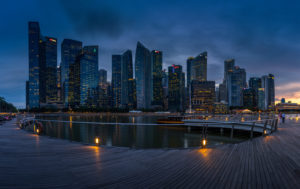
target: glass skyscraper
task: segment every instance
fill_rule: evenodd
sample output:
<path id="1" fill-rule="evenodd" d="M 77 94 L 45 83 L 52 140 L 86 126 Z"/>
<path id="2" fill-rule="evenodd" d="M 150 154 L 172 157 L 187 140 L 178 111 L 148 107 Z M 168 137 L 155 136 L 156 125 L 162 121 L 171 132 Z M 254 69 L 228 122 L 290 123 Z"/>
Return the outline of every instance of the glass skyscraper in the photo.
<path id="1" fill-rule="evenodd" d="M 266 110 L 271 109 L 273 109 L 275 105 L 275 92 L 274 79 L 274 75 L 272 74 L 267 74 L 269 75 L 262 76 L 262 88 L 264 88 L 265 94 L 265 108 Z"/>
<path id="2" fill-rule="evenodd" d="M 83 52 L 80 58 L 80 105 L 83 106 L 87 106 L 87 100 L 89 97 L 89 95 L 92 95 L 96 89 L 98 85 L 98 77 L 99 79 L 98 72 L 98 46 L 86 46 L 83 48 Z"/>
<path id="3" fill-rule="evenodd" d="M 185 80 L 184 78 L 184 74 L 182 71 L 182 66 L 180 65 L 173 65 L 168 67 L 168 109 L 171 111 L 183 111 L 184 109 L 184 84 Z"/>
<path id="4" fill-rule="evenodd" d="M 152 105 L 155 106 L 163 107 L 163 97 L 162 78 L 162 53 L 161 51 L 153 50 L 151 53 L 152 74 L 152 97 Z"/>
<path id="5" fill-rule="evenodd" d="M 127 50 L 122 56 L 121 71 L 121 104 L 123 108 L 128 108 L 132 109 L 134 106 L 134 91 L 133 86 L 134 88 L 133 71 L 132 52 L 131 50 Z"/>
<path id="6" fill-rule="evenodd" d="M 40 32 L 39 23 L 37 22 L 29 22 L 28 25 L 28 30 L 29 58 L 29 73 L 28 94 L 28 105 L 30 109 L 33 108 L 38 108 L 39 106 L 40 101 L 40 97 L 39 86 L 40 88 L 39 81 L 40 70 L 39 63 L 39 57 L 40 49 L 39 51 Z"/>
<path id="7" fill-rule="evenodd" d="M 206 81 L 207 79 L 207 52 L 202 52 L 204 53 L 201 53 L 196 57 L 192 60 L 192 66 L 191 64 L 192 71 L 191 76 L 191 80 Z"/>
<path id="8" fill-rule="evenodd" d="M 151 93 L 152 95 L 151 89 L 152 91 L 151 82 L 151 69 L 152 71 L 151 64 L 151 57 L 150 52 L 144 45 L 139 42 L 137 44 L 135 58 L 135 69 L 136 87 L 137 107 L 139 109 L 149 109 L 151 106 Z"/>
<path id="9" fill-rule="evenodd" d="M 57 103 L 57 39 L 52 37 L 49 37 L 45 36 L 40 39 L 40 88 L 40 103 L 44 103 L 46 104 L 53 103 Z"/>
<path id="10" fill-rule="evenodd" d="M 108 83 L 107 82 L 107 71 L 103 69 L 100 69 L 99 72 L 99 85 L 104 84 Z"/>
<path id="11" fill-rule="evenodd" d="M 74 71 L 76 58 L 81 54 L 82 50 L 82 42 L 74 40 L 68 39 L 64 39 L 61 45 L 61 80 L 62 96 L 62 100 L 66 108 L 69 104 L 71 105 L 75 103 L 74 100 L 75 89 L 74 87 L 75 83 L 74 83 L 76 79 L 74 78 L 75 74 Z M 73 70 L 73 72 L 70 71 Z"/>
<path id="12" fill-rule="evenodd" d="M 243 89 L 246 88 L 247 83 L 246 82 L 246 73 L 245 69 L 242 69 L 236 66 L 233 71 L 234 72 L 230 72 L 227 77 L 227 84 L 228 96 L 228 100 L 229 106 L 234 106 L 236 107 L 243 106 Z"/>
<path id="13" fill-rule="evenodd" d="M 118 108 L 120 108 L 121 102 L 121 90 L 122 92 L 121 83 L 121 72 L 122 56 L 120 55 L 112 55 L 112 93 L 113 103 L 113 107 Z"/>

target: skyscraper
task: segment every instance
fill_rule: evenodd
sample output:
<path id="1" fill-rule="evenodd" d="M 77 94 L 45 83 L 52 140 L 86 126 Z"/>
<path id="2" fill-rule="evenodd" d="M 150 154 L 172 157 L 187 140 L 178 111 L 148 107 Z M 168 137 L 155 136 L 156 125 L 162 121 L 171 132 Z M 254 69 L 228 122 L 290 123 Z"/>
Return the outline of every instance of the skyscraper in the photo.
<path id="1" fill-rule="evenodd" d="M 57 103 L 57 39 L 52 37 L 48 37 L 46 36 L 41 38 L 40 43 L 40 57 L 39 55 L 40 61 L 40 103 L 46 104 L 53 103 Z"/>
<path id="2" fill-rule="evenodd" d="M 40 70 L 39 61 L 39 57 L 40 49 L 39 51 L 40 32 L 39 23 L 37 22 L 29 22 L 28 25 L 28 30 L 29 58 L 29 77 L 28 98 L 29 100 L 28 105 L 30 109 L 33 108 L 37 108 L 39 107 L 40 97 L 39 86 L 40 88 L 39 81 Z"/>
<path id="3" fill-rule="evenodd" d="M 112 55 L 112 93 L 113 103 L 113 107 L 118 108 L 120 107 L 121 103 L 121 93 L 122 89 L 121 87 L 122 83 L 121 78 L 121 72 L 122 56 L 120 55 Z"/>
<path id="4" fill-rule="evenodd" d="M 184 109 L 184 75 L 182 71 L 182 66 L 180 65 L 173 65 L 168 67 L 168 109 L 171 111 L 183 111 Z"/>
<path id="5" fill-rule="evenodd" d="M 136 87 L 137 107 L 139 109 L 149 109 L 151 105 L 151 93 L 152 95 L 151 88 L 152 90 L 151 83 L 151 69 L 152 71 L 151 64 L 151 59 L 150 52 L 144 45 L 139 42 L 138 41 L 137 45 L 135 57 L 135 67 Z"/>
<path id="6" fill-rule="evenodd" d="M 99 79 L 98 72 L 98 46 L 86 46 L 83 48 L 83 52 L 79 59 L 80 63 L 80 105 L 83 106 L 89 105 L 86 103 L 88 98 L 93 98 L 88 95 L 92 95 L 96 89 L 98 85 L 98 77 Z"/>
<path id="7" fill-rule="evenodd" d="M 206 81 L 207 79 L 207 52 L 202 52 L 204 53 L 201 53 L 196 57 L 192 60 L 192 67 L 191 65 L 192 71 L 191 76 L 191 80 Z"/>
<path id="8" fill-rule="evenodd" d="M 229 73 L 233 72 L 234 70 L 235 64 L 235 60 L 233 59 L 228 59 L 224 61 L 224 79 L 225 81 Z"/>
<path id="9" fill-rule="evenodd" d="M 161 51 L 153 50 L 151 53 L 152 74 L 152 105 L 162 107 L 163 105 L 163 97 L 162 78 L 162 53 Z"/>
<path id="10" fill-rule="evenodd" d="M 255 94 L 255 90 L 252 88 L 244 88 L 243 91 L 243 106 L 244 108 L 253 109 L 255 108 L 256 104 Z"/>
<path id="11" fill-rule="evenodd" d="M 227 77 L 227 84 L 228 96 L 228 100 L 229 106 L 237 107 L 242 106 L 243 106 L 243 88 L 246 88 L 247 84 L 246 83 L 246 73 L 245 69 L 242 69 L 236 66 L 233 71 L 234 72 L 230 72 Z"/>
<path id="12" fill-rule="evenodd" d="M 191 84 L 191 93 L 192 109 L 193 109 L 200 112 L 211 112 L 213 111 L 213 107 L 215 100 L 216 97 L 215 92 L 215 82 L 213 81 L 203 81 L 193 80 Z"/>
<path id="13" fill-rule="evenodd" d="M 131 50 L 127 50 L 122 56 L 121 71 L 121 104 L 123 108 L 128 108 L 132 109 L 134 105 L 134 91 L 133 86 L 134 88 L 133 71 L 132 52 Z"/>
<path id="14" fill-rule="evenodd" d="M 264 88 L 265 94 L 265 109 L 273 109 L 275 105 L 275 92 L 274 79 L 274 75 L 272 74 L 267 74 L 269 75 L 262 76 L 262 88 Z"/>
<path id="15" fill-rule="evenodd" d="M 75 80 L 76 80 L 74 71 L 76 58 L 81 54 L 82 50 L 82 42 L 74 40 L 68 39 L 64 39 L 61 45 L 61 80 L 62 96 L 62 100 L 66 108 L 70 104 L 74 104 L 75 84 Z M 73 70 L 73 72 L 70 71 Z"/>
<path id="16" fill-rule="evenodd" d="M 187 60 L 187 65 L 186 69 L 187 77 L 187 86 L 186 84 L 187 88 L 186 91 L 187 103 L 190 105 L 191 88 L 190 87 L 191 83 L 192 79 L 191 81 L 192 69 L 192 63 L 194 59 L 194 57 L 189 57 Z"/>
<path id="17" fill-rule="evenodd" d="M 106 84 L 107 82 L 107 71 L 103 69 L 100 69 L 99 72 L 99 84 Z"/>
<path id="18" fill-rule="evenodd" d="M 258 105 L 258 89 L 261 88 L 262 88 L 262 82 L 261 78 L 257 77 L 251 77 L 249 80 L 249 87 L 253 89 L 254 91 L 255 99 L 254 106 L 257 107 Z"/>

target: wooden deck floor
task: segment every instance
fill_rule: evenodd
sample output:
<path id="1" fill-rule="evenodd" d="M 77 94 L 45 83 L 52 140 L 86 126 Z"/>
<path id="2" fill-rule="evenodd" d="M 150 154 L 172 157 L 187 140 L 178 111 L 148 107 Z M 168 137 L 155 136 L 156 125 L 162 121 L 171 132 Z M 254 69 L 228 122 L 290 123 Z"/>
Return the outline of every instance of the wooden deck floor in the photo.
<path id="1" fill-rule="evenodd" d="M 300 188 L 300 124 L 291 121 L 280 127 L 278 131 L 270 136 L 258 138 L 238 144 L 223 145 L 212 149 L 164 150 L 137 150 L 125 148 L 107 148 L 87 146 L 74 142 L 30 134 L 17 128 L 14 121 L 0 125 L 0 188 L 128 188 L 254 188 Z"/>

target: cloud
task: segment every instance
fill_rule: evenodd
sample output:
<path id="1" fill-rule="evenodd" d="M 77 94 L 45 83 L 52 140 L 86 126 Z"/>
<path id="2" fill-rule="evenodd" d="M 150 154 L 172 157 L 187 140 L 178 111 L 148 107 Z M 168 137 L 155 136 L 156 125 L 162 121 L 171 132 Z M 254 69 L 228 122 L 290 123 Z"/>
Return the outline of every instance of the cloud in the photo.
<path id="1" fill-rule="evenodd" d="M 65 0 L 60 0 L 61 5 L 64 9 L 66 14 L 74 26 L 79 35 L 105 35 L 111 37 L 117 37 L 121 35 L 124 29 L 124 24 L 120 15 L 117 10 L 107 4 L 102 0 L 98 1 L 94 0 L 85 1 L 87 0 L 77 0 L 73 1 Z"/>

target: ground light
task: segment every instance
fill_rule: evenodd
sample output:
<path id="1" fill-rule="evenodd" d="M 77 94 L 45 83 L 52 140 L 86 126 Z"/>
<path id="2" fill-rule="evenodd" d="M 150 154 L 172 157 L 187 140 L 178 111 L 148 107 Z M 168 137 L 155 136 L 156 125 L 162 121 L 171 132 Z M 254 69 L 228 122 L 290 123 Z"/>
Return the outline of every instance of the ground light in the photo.
<path id="1" fill-rule="evenodd" d="M 207 143 L 206 139 L 203 139 L 202 142 L 202 146 L 205 147 Z"/>
<path id="2" fill-rule="evenodd" d="M 100 142 L 100 140 L 97 136 L 95 139 L 95 143 L 97 146 Z"/>
<path id="3" fill-rule="evenodd" d="M 38 130 L 40 129 L 36 129 L 36 132 L 38 135 L 40 131 Z"/>
<path id="4" fill-rule="evenodd" d="M 264 130 L 264 134 L 266 135 L 267 134 L 267 130 Z"/>

